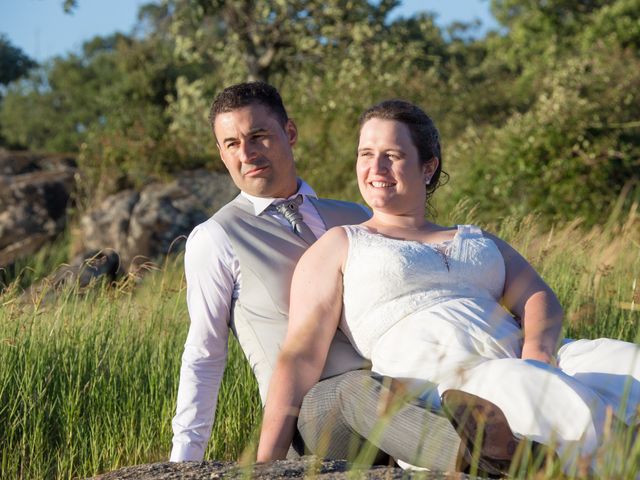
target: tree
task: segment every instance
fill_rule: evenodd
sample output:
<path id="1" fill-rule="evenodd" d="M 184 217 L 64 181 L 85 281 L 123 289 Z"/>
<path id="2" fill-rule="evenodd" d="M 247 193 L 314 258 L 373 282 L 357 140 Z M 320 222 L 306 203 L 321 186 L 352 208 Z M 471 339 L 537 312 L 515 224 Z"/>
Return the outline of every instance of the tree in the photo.
<path id="1" fill-rule="evenodd" d="M 565 219 L 579 214 L 594 222 L 636 178 L 639 139 L 637 102 L 640 34 L 640 0 L 494 0 L 491 6 L 504 28 L 476 41 L 464 36 L 464 26 L 452 25 L 445 36 L 429 14 L 391 20 L 387 17 L 399 0 L 165 0 L 141 7 L 135 35 L 97 38 L 84 45 L 82 54 L 57 59 L 8 90 L 0 121 L 13 140 L 29 148 L 77 149 L 83 176 L 94 197 L 146 181 L 150 175 L 170 175 L 177 170 L 204 165 L 219 166 L 206 116 L 211 99 L 225 85 L 249 79 L 265 80 L 280 88 L 289 111 L 302 132 L 296 150 L 299 172 L 314 184 L 321 195 L 358 199 L 352 162 L 357 136 L 357 120 L 361 110 L 385 98 L 401 97 L 423 106 L 439 125 L 445 147 L 445 168 L 452 173 L 449 195 L 440 194 L 438 203 L 447 210 L 461 197 L 477 203 L 485 219 L 494 220 L 501 214 L 540 211 L 549 219 Z M 65 1 L 71 11 L 78 2 Z"/>
<path id="2" fill-rule="evenodd" d="M 274 81 L 304 66 L 322 63 L 327 57 L 368 36 L 368 30 L 384 24 L 389 12 L 399 4 L 399 0 L 382 0 L 373 4 L 365 0 L 282 0 L 278 1 L 258 0 L 238 0 L 230 2 L 219 0 L 167 0 L 173 13 L 173 30 L 182 53 L 192 58 L 209 59 L 215 63 L 231 67 L 236 76 L 251 80 Z"/>
<path id="3" fill-rule="evenodd" d="M 492 0 L 491 7 L 492 13 L 501 24 L 508 28 L 509 34 L 493 44 L 493 51 L 513 70 L 522 73 L 534 64 L 545 62 L 547 67 L 557 61 L 567 52 L 575 48 L 581 31 L 592 21 L 593 16 L 604 9 L 621 2 L 618 0 Z"/>
<path id="4" fill-rule="evenodd" d="M 65 58 L 58 57 L 38 70 L 32 72 L 28 78 L 9 87 L 0 112 L 0 123 L 7 139 L 13 144 L 35 150 L 58 151 L 77 151 L 89 128 L 93 123 L 98 122 L 103 111 L 101 104 L 101 90 L 104 86 L 113 85 L 119 81 L 114 57 L 109 55 L 118 41 L 125 37 L 115 36 L 107 39 L 97 39 L 86 43 L 82 55 L 70 55 Z"/>
<path id="5" fill-rule="evenodd" d="M 530 108 L 523 112 L 513 112 L 503 124 L 482 129 L 469 126 L 465 135 L 457 142 L 450 154 L 457 159 L 452 176 L 455 189 L 451 204 L 466 198 L 474 198 L 478 209 L 478 216 L 484 220 L 495 221 L 506 216 L 522 217 L 531 212 L 542 214 L 542 222 L 563 221 L 580 217 L 588 224 L 603 221 L 622 195 L 629 195 L 622 200 L 629 206 L 640 199 L 640 103 L 635 92 L 640 91 L 640 59 L 629 50 L 596 45 L 587 55 L 566 57 L 552 72 L 546 72 Z"/>
<path id="6" fill-rule="evenodd" d="M 20 49 L 12 45 L 8 39 L 4 34 L 0 34 L 0 86 L 5 86 L 19 79 L 28 73 L 30 69 L 38 65 Z M 0 127 L 0 146 L 6 144 L 5 134 Z M 2 106 L 3 94 L 0 89 L 0 109 Z"/>
<path id="7" fill-rule="evenodd" d="M 77 6 L 77 0 L 63 0 L 63 8 L 66 13 L 71 13 Z"/>
<path id="8" fill-rule="evenodd" d="M 14 46 L 4 34 L 0 34 L 0 85 L 7 85 L 11 82 L 23 76 L 32 68 L 36 66 L 36 62 L 29 57 L 20 49 Z"/>

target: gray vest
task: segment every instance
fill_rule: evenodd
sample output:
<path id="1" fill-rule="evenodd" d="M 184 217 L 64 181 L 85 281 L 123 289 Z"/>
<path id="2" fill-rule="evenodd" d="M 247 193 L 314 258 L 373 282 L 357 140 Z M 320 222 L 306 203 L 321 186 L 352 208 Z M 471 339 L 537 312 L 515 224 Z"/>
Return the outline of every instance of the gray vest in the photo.
<path id="1" fill-rule="evenodd" d="M 284 228 L 276 219 L 268 216 L 256 216 L 252 204 L 239 194 L 235 199 L 218 211 L 213 217 L 225 230 L 239 260 L 242 282 L 239 296 L 232 307 L 230 327 L 238 339 L 258 381 L 261 397 L 264 405 L 269 383 L 281 344 L 284 339 L 287 328 L 291 280 L 295 266 L 307 248 L 307 244 L 288 228 Z M 369 367 L 368 362 L 358 355 L 342 332 L 338 331 L 331 345 L 322 378 L 333 376 L 352 370 Z M 353 203 L 307 197 L 317 210 L 327 229 L 337 225 L 361 223 L 367 219 L 367 215 L 361 207 Z"/>

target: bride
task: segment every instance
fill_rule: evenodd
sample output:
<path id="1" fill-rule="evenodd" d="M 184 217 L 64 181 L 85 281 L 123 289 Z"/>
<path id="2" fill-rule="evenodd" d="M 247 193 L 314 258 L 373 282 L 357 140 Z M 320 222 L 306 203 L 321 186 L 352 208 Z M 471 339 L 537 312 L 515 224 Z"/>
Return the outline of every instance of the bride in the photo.
<path id="1" fill-rule="evenodd" d="M 437 186 L 442 166 L 438 132 L 430 117 L 414 104 L 392 99 L 369 108 L 361 118 L 356 170 L 360 192 L 374 214 L 365 224 L 332 228 L 307 251 L 300 261 L 293 277 L 288 331 L 270 384 L 258 452 L 258 462 L 285 457 L 294 432 L 296 419 L 304 394 L 318 381 L 335 329 L 342 329 L 359 352 L 371 361 L 373 371 L 403 381 L 412 391 L 421 391 L 448 415 L 471 449 L 478 425 L 464 415 L 469 409 L 484 412 L 488 427 L 481 452 L 485 466 L 505 472 L 519 440 L 523 438 L 554 447 L 566 469 L 575 468 L 577 459 L 594 454 L 601 441 L 608 409 L 629 425 L 634 422 L 640 395 L 640 349 L 634 344 L 609 339 L 560 341 L 563 312 L 554 293 L 523 257 L 504 241 L 474 226 L 443 227 L 424 219 L 425 203 Z"/>

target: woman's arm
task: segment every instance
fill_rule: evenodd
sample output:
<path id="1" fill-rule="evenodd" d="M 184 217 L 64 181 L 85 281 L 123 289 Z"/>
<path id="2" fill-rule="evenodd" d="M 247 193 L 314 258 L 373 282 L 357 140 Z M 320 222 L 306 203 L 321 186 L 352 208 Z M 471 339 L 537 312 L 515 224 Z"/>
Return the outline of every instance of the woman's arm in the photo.
<path id="1" fill-rule="evenodd" d="M 295 270 L 292 282 L 288 328 L 269 387 L 257 456 L 259 462 L 285 458 L 295 430 L 297 416 L 304 396 L 319 379 L 325 362 L 328 350 L 339 323 L 342 307 L 342 271 L 348 248 L 346 233 L 342 228 L 334 228 L 321 237 L 301 258 Z"/>
<path id="2" fill-rule="evenodd" d="M 534 269 L 516 250 L 507 243 L 493 235 L 487 234 L 497 245 L 503 256 L 506 269 L 506 275 L 503 296 L 504 306 L 521 319 L 524 336 L 522 358 L 538 360 L 554 365 L 556 353 L 560 338 L 563 316 L 563 310 L 555 294 Z"/>

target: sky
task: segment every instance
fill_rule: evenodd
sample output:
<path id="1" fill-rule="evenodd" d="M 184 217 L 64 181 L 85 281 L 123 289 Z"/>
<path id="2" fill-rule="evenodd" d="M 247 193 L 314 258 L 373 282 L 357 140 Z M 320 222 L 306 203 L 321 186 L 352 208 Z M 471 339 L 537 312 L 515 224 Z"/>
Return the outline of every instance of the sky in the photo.
<path id="1" fill-rule="evenodd" d="M 0 34 L 5 34 L 13 45 L 18 47 L 31 57 L 41 62 L 55 56 L 80 51 L 82 43 L 97 35 L 108 35 L 115 32 L 130 33 L 136 21 L 138 8 L 141 4 L 150 3 L 149 0 L 79 0 L 79 4 L 72 14 L 65 14 L 62 7 L 63 0 L 0 0 Z M 403 0 L 402 5 L 393 11 L 392 18 L 399 16 L 408 17 L 419 11 L 428 11 L 437 13 L 436 22 L 444 27 L 455 21 L 470 22 L 479 18 L 483 26 L 478 33 L 482 34 L 487 28 L 496 28 L 496 23 L 489 11 L 489 0 Z"/>

